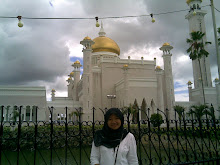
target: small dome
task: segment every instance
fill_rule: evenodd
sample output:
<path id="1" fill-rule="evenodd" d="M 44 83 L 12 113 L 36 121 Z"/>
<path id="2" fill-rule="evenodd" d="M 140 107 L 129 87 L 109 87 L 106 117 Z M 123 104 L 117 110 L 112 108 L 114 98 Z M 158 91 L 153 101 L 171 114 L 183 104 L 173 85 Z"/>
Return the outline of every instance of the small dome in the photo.
<path id="1" fill-rule="evenodd" d="M 91 38 L 87 36 L 82 40 L 91 40 Z"/>
<path id="2" fill-rule="evenodd" d="M 167 42 L 162 45 L 164 46 L 169 46 L 171 45 Z"/>
<path id="3" fill-rule="evenodd" d="M 188 81 L 187 85 L 191 85 L 194 84 L 190 81 Z"/>
<path id="4" fill-rule="evenodd" d="M 119 55 L 120 55 L 120 49 L 116 42 L 113 40 L 107 37 L 103 36 L 100 36 L 98 37 L 93 40 L 96 43 L 92 45 L 92 48 L 93 52 L 104 52 L 102 51 L 115 53 Z"/>
<path id="5" fill-rule="evenodd" d="M 156 66 L 156 70 L 157 68 L 158 70 L 162 68 L 160 66 Z"/>
<path id="6" fill-rule="evenodd" d="M 71 80 L 70 76 L 68 79 L 69 80 Z"/>
<path id="7" fill-rule="evenodd" d="M 190 1 L 191 2 L 196 0 L 186 0 L 186 2 L 189 6 Z M 200 0 L 201 2 L 203 1 L 201 0 Z"/>
<path id="8" fill-rule="evenodd" d="M 129 66 L 126 64 L 122 66 L 125 68 L 127 68 Z"/>
<path id="9" fill-rule="evenodd" d="M 56 92 L 55 89 L 52 89 L 51 92 Z"/>
<path id="10" fill-rule="evenodd" d="M 72 72 L 71 71 L 70 76 L 73 76 L 74 74 L 74 72 Z"/>
<path id="11" fill-rule="evenodd" d="M 75 64 L 80 64 L 80 60 L 79 62 L 78 60 L 73 63 Z"/>

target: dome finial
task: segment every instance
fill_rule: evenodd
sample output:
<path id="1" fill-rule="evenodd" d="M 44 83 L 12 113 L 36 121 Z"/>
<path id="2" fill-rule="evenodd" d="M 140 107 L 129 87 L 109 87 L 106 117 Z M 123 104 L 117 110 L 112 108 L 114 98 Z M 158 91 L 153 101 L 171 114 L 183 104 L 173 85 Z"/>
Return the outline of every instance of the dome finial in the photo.
<path id="1" fill-rule="evenodd" d="M 101 37 L 106 35 L 106 34 L 103 27 L 103 22 L 101 20 L 101 28 L 99 32 L 99 36 Z"/>

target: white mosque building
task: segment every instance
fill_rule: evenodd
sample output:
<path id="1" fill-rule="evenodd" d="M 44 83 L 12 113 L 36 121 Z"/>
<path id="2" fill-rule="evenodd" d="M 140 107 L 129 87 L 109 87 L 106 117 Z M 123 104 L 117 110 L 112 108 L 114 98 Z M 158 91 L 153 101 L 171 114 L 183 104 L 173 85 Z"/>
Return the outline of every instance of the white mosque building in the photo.
<path id="1" fill-rule="evenodd" d="M 14 105 L 22 105 L 22 120 L 27 121 L 31 121 L 35 119 L 36 114 L 34 110 L 29 107 L 38 106 L 38 120 L 49 120 L 50 115 L 47 107 L 54 107 L 53 112 L 53 120 L 59 120 L 65 118 L 65 107 L 68 107 L 68 120 L 74 120 L 72 115 L 76 108 L 82 107 L 83 120 L 92 120 L 92 108 L 95 107 L 95 119 L 99 120 L 103 119 L 103 114 L 99 109 L 114 107 L 122 108 L 134 103 L 135 98 L 140 106 L 144 98 L 147 105 L 151 110 L 149 114 L 156 113 L 158 108 L 171 118 L 174 117 L 173 105 L 181 105 L 187 107 L 191 105 L 200 104 L 208 103 L 213 105 L 216 109 L 220 106 L 220 85 L 217 80 L 214 88 L 212 85 L 209 58 L 203 58 L 200 60 L 202 68 L 200 73 L 199 65 L 197 60 L 192 61 L 193 67 L 194 89 L 192 89 L 192 82 L 188 81 L 189 98 L 189 102 L 175 102 L 173 76 L 171 63 L 172 57 L 171 50 L 174 48 L 168 43 L 161 44 L 161 55 L 163 58 L 164 68 L 157 66 L 156 59 L 152 60 L 146 60 L 142 57 L 138 60 L 134 60 L 129 57 L 126 59 L 120 59 L 120 49 L 117 43 L 107 36 L 102 24 L 97 38 L 93 39 L 87 36 L 79 43 L 83 45 L 83 66 L 76 60 L 72 65 L 74 70 L 70 74 L 67 81 L 68 97 L 57 97 L 55 89 L 52 89 L 51 94 L 52 98 L 51 101 L 46 101 L 46 91 L 45 87 L 30 87 L 8 86 L 0 86 L 0 104 L 5 105 L 4 116 L 5 121 L 10 120 Z M 185 18 L 189 20 L 189 32 L 193 31 L 199 31 L 206 32 L 205 28 L 204 17 L 207 11 L 201 10 L 201 4 L 202 0 L 187 0 L 190 10 Z M 80 78 L 81 72 L 81 66 L 84 70 Z M 202 75 L 203 87 L 200 85 L 202 84 L 200 75 Z"/>

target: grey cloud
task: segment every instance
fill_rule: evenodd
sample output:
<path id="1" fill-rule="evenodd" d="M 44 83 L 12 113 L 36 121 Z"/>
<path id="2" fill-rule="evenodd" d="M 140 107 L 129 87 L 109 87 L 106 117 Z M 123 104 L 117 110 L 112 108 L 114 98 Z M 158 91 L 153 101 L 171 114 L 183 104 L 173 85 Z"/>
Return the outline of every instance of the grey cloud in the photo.
<path id="1" fill-rule="evenodd" d="M 20 15 L 30 17 L 85 17 L 92 18 L 96 16 L 102 17 L 111 16 L 137 15 L 154 13 L 156 23 L 151 23 L 151 18 L 147 17 L 120 19 L 103 19 L 104 28 L 108 36 L 117 42 L 121 50 L 121 57 L 126 57 L 126 53 L 132 48 L 144 48 L 150 46 L 156 49 L 165 42 L 169 42 L 174 48 L 172 51 L 173 57 L 172 56 L 173 65 L 174 81 L 185 79 L 187 80 L 192 79 L 191 63 L 186 64 L 184 63 L 180 64 L 175 63 L 179 56 L 186 54 L 187 45 L 185 39 L 189 37 L 188 22 L 185 17 L 188 11 L 161 15 L 156 15 L 156 13 L 166 12 L 184 9 L 189 9 L 185 1 L 165 0 L 167 1 L 155 0 L 146 1 L 142 0 L 101 0 L 66 0 L 56 6 L 56 0 L 54 0 L 54 7 L 50 6 L 49 1 L 41 0 L 37 1 L 21 0 L 19 2 L 9 1 L 5 1 L 1 2 L 0 11 L 0 15 L 5 16 L 15 16 Z M 25 26 L 21 29 L 17 27 L 17 19 L 0 19 L 0 84 L 9 84 L 13 85 L 17 84 L 28 85 L 44 85 L 53 88 L 58 88 L 55 90 L 66 90 L 66 82 L 56 78 L 67 76 L 72 70 L 71 63 L 68 56 L 69 54 L 68 48 L 64 45 L 68 41 L 73 41 L 73 43 L 79 43 L 87 35 L 93 38 L 97 37 L 99 29 L 95 27 L 95 19 L 87 20 L 37 20 L 21 19 Z M 208 13 L 205 18 L 206 22 L 207 35 L 207 39 L 213 43 L 207 48 L 210 52 L 210 60 L 213 67 L 216 67 L 216 55 L 214 45 L 210 7 L 205 7 Z M 220 22 L 218 22 L 220 14 L 216 12 L 217 27 L 220 27 Z M 214 0 L 216 7 L 220 6 L 220 1 Z M 203 6 L 210 2 L 204 1 Z"/>

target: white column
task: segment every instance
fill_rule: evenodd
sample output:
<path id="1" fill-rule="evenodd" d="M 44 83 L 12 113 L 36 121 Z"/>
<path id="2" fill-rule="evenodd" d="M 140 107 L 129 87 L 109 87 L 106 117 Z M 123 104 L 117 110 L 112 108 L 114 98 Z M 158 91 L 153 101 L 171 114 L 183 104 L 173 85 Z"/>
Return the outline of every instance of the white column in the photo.
<path id="1" fill-rule="evenodd" d="M 26 121 L 26 108 L 24 108 L 24 114 L 23 112 L 24 116 L 24 121 Z"/>
<path id="2" fill-rule="evenodd" d="M 32 121 L 32 108 L 30 106 L 30 121 Z"/>

